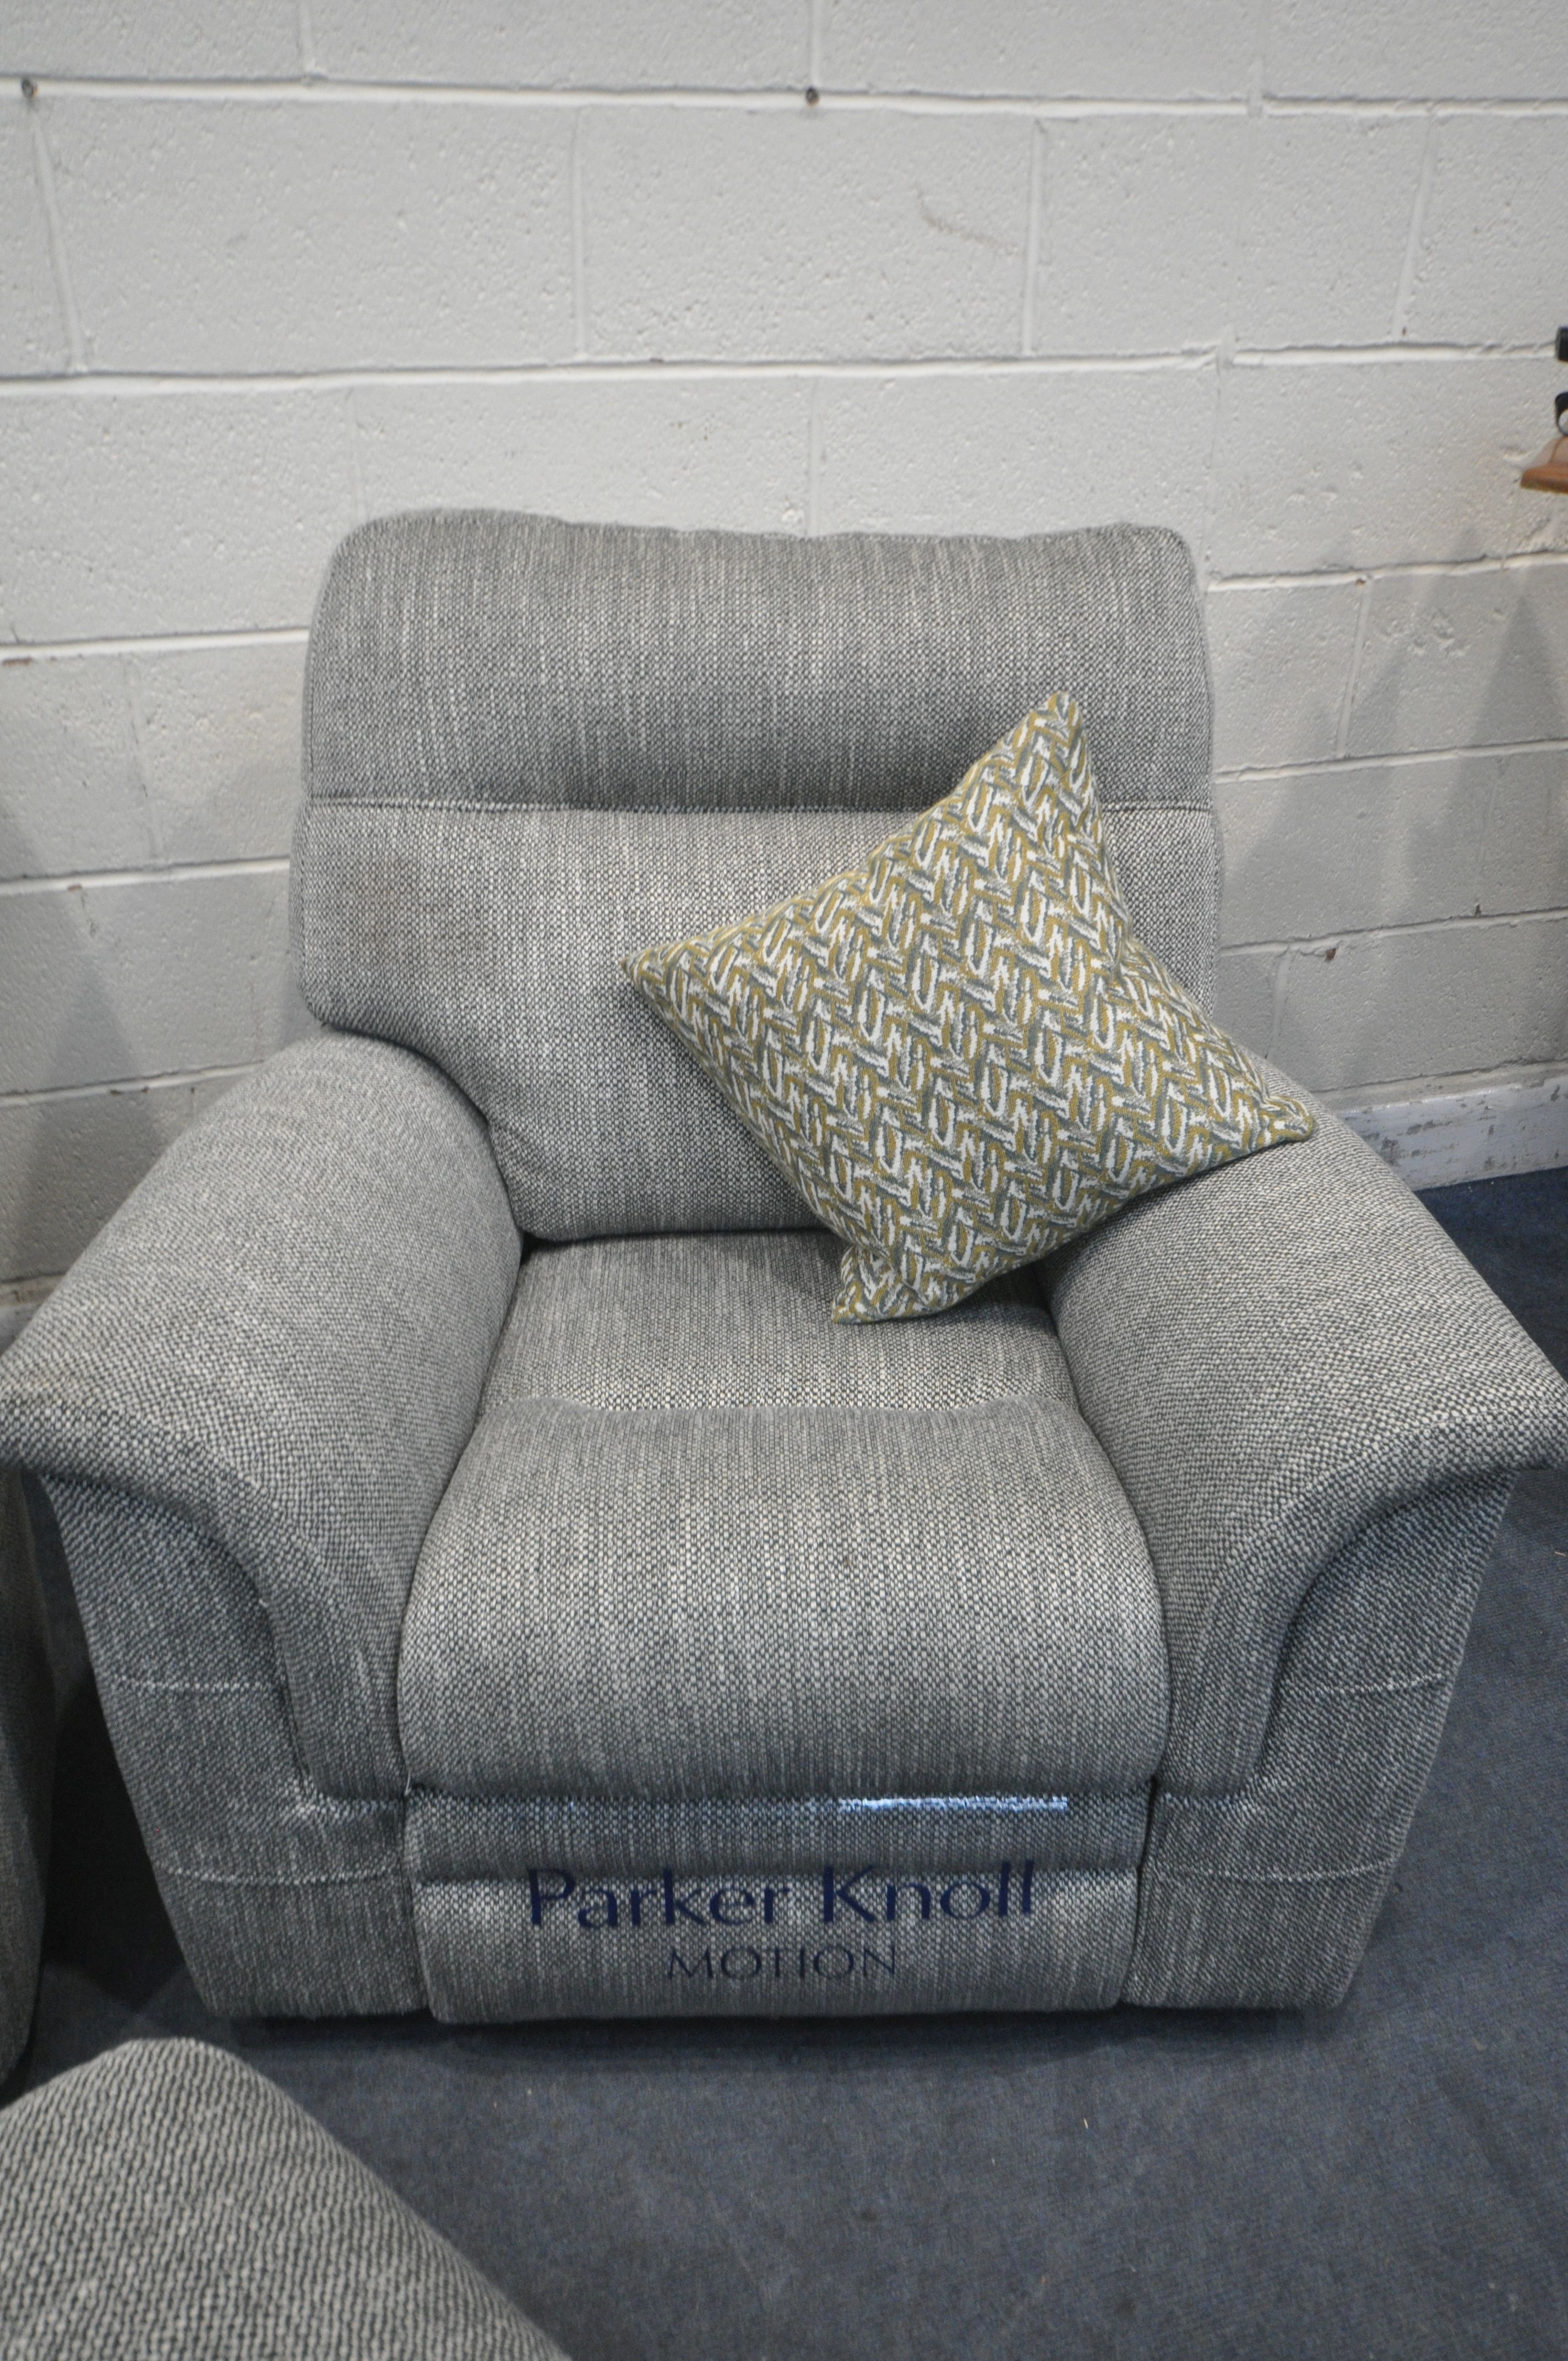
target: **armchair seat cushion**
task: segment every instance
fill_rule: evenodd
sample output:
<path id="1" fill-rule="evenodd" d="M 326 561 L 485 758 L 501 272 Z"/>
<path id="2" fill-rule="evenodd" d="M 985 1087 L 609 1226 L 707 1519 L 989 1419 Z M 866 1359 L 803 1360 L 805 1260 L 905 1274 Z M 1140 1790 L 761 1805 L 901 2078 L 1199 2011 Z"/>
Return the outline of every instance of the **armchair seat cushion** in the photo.
<path id="1" fill-rule="evenodd" d="M 525 1265 L 475 1433 L 433 1521 L 416 1571 L 400 1655 L 400 1722 L 412 1786 L 451 1795 L 674 1800 L 1117 1794 L 1146 1787 L 1158 1763 L 1167 1727 L 1166 1652 L 1156 1582 L 1138 1523 L 1076 1403 L 1053 1327 L 1028 1273 L 982 1292 L 939 1324 L 846 1330 L 824 1318 L 839 1247 L 824 1231 L 605 1241 L 537 1251 Z"/>

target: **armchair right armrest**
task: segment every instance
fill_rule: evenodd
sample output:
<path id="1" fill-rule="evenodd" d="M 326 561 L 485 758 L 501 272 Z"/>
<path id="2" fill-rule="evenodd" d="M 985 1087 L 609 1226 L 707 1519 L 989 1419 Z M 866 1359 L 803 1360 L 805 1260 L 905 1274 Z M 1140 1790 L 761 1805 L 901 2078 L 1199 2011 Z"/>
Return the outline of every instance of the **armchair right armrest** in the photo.
<path id="1" fill-rule="evenodd" d="M 1058 1258 L 1047 1272 L 1050 1303 L 1082 1409 L 1111 1459 L 1145 1531 L 1161 1588 L 1171 1660 L 1173 1717 L 1162 1777 L 1189 1791 L 1218 1795 L 1241 1787 L 1258 1763 L 1283 1644 L 1314 1578 L 1373 1521 L 1440 1490 L 1542 1464 L 1568 1464 L 1568 1386 L 1411 1192 L 1328 1108 L 1317 1107 L 1317 1132 L 1144 1199 Z"/>
<path id="2" fill-rule="evenodd" d="M 1047 1266 L 1048 1296 L 1080 1400 L 1142 1523 L 1162 1595 L 1171 1675 L 1171 1719 L 1149 1839 L 1132 1997 L 1214 2004 L 1338 1998 L 1365 1939 L 1435 1752 L 1480 1578 L 1516 1472 L 1533 1464 L 1568 1465 L 1568 1387 L 1406 1186 L 1328 1109 L 1318 1107 L 1316 1133 L 1144 1199 Z"/>

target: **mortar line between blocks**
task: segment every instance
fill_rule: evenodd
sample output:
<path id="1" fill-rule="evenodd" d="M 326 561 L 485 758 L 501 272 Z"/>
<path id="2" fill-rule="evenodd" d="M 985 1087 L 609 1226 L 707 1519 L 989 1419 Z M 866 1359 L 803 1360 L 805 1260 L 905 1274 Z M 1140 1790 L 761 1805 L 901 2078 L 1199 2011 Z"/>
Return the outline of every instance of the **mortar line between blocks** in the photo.
<path id="1" fill-rule="evenodd" d="M 1568 738 L 1462 743 L 1409 749 L 1359 752 L 1353 755 L 1308 758 L 1275 764 L 1229 764 L 1215 769 L 1216 785 L 1266 784 L 1306 776 L 1327 776 L 1347 771 L 1542 753 L 1568 753 Z"/>
<path id="2" fill-rule="evenodd" d="M 0 379 L 0 400 L 250 397 L 334 391 L 346 385 L 389 390 L 505 387 L 536 383 L 751 381 L 822 378 L 865 381 L 1200 373 L 1213 367 L 1221 347 L 1216 344 L 1140 353 L 1030 354 L 1013 352 L 865 357 L 794 356 L 740 358 L 696 356 L 668 359 L 633 357 L 499 363 L 482 366 L 333 366 L 312 371 L 151 371 L 93 369 L 62 375 L 38 374 Z M 1234 348 L 1227 365 L 1238 370 L 1465 366 L 1514 361 L 1542 362 L 1544 347 L 1530 346 L 1414 346 Z"/>
<path id="3" fill-rule="evenodd" d="M 148 734 L 144 698 L 144 682 L 138 670 L 123 655 L 113 658 L 119 678 L 136 759 L 137 785 L 142 817 L 157 863 L 163 866 L 168 858 L 159 810 L 151 787 L 152 768 L 148 749 Z"/>
<path id="4" fill-rule="evenodd" d="M 1391 340 L 1403 341 L 1411 304 L 1429 200 L 1435 175 L 1438 126 L 1436 115 L 1429 115 L 1412 205 L 1400 278 L 1392 310 L 1389 332 Z"/>
<path id="5" fill-rule="evenodd" d="M 1475 1096 L 1503 1092 L 1557 1093 L 1568 1077 L 1568 1066 L 1561 1060 L 1513 1060 L 1499 1066 L 1402 1077 L 1398 1080 L 1338 1086 L 1317 1093 L 1339 1112 L 1415 1106 L 1423 1099 Z"/>
<path id="6" fill-rule="evenodd" d="M 53 163 L 36 90 L 27 102 L 35 181 L 44 216 L 52 272 L 66 340 L 69 370 L 75 375 L 87 371 L 83 334 L 71 275 L 53 171 Z"/>
<path id="7" fill-rule="evenodd" d="M 576 358 L 586 361 L 588 352 L 588 320 L 586 268 L 586 240 L 582 153 L 584 117 L 580 110 L 574 115 L 570 137 L 568 162 L 574 331 Z"/>
<path id="8" fill-rule="evenodd" d="M 362 425 L 356 398 L 356 389 L 351 385 L 343 390 L 344 427 L 347 437 L 349 466 L 353 492 L 356 523 L 362 526 L 367 520 L 367 506 L 362 453 Z"/>
<path id="9" fill-rule="evenodd" d="M 144 656 L 235 650 L 252 646 L 303 646 L 309 643 L 307 623 L 287 625 L 97 635 L 56 639 L 0 641 L 0 672 L 34 664 L 117 655 Z M 1466 559 L 1422 560 L 1291 573 L 1210 577 L 1207 595 L 1220 598 L 1255 591 L 1341 588 L 1418 577 L 1447 577 L 1490 572 L 1523 572 L 1568 568 L 1568 550 L 1519 552 Z M 1441 753 L 1555 748 L 1568 740 L 1543 739 L 1389 751 L 1378 760 L 1424 759 Z M 1328 756 L 1279 765 L 1225 766 L 1217 776 L 1268 775 L 1305 769 L 1332 767 L 1339 757 Z"/>
<path id="10" fill-rule="evenodd" d="M 1270 1006 L 1267 1046 L 1265 1053 L 1271 1060 L 1277 1058 L 1279 1043 L 1284 1030 L 1289 949 L 1284 945 L 1276 947 L 1270 983 Z M 1222 963 L 1227 947 L 1222 944 L 1220 953 Z"/>
<path id="11" fill-rule="evenodd" d="M 1568 906 L 1552 906 L 1547 907 L 1486 913 L 1480 917 L 1462 912 L 1431 918 L 1346 928 L 1335 932 L 1298 938 L 1223 941 L 1220 957 L 1277 953 L 1285 958 L 1293 953 L 1320 954 L 1326 950 L 1450 931 L 1476 932 L 1526 927 L 1563 926 L 1568 919 Z"/>
<path id="12" fill-rule="evenodd" d="M 43 642 L 0 642 L 0 672 L 39 662 L 66 661 L 87 657 L 195 653 L 256 646 L 306 645 L 309 638 L 308 625 L 280 627 L 98 637 Z"/>
<path id="13" fill-rule="evenodd" d="M 313 79 L 319 71 L 317 61 L 310 0 L 296 0 L 296 32 L 302 75 L 308 80 Z"/>
<path id="14" fill-rule="evenodd" d="M 1359 566 L 1273 573 L 1218 575 L 1209 579 L 1209 593 L 1222 597 L 1258 590 L 1359 586 L 1365 582 L 1427 575 L 1443 577 L 1557 567 L 1568 561 L 1568 550 L 1543 549 L 1498 553 L 1470 557 L 1420 559 L 1375 562 Z"/>
<path id="15" fill-rule="evenodd" d="M 1336 760 L 1343 760 L 1346 754 L 1355 699 L 1358 692 L 1374 588 L 1371 579 L 1363 579 L 1358 589 L 1355 623 L 1344 686 L 1335 729 L 1334 753 Z"/>
<path id="16" fill-rule="evenodd" d="M 806 423 L 806 477 L 804 529 L 806 537 L 816 537 L 819 530 L 820 489 L 822 467 L 820 385 L 813 384 L 808 396 Z"/>
<path id="17" fill-rule="evenodd" d="M 238 1078 L 254 1071 L 258 1060 L 233 1065 L 223 1064 L 191 1070 L 176 1070 L 71 1085 L 59 1085 L 27 1091 L 0 1092 L 0 1111 L 60 1100 L 139 1095 L 148 1088 L 188 1086 L 212 1080 Z"/>
<path id="18" fill-rule="evenodd" d="M 427 104 L 542 110 L 588 105 L 615 109 L 790 112 L 802 107 L 802 92 L 793 82 L 734 85 L 497 84 L 478 82 L 334 78 L 318 61 L 306 0 L 300 0 L 297 22 L 312 50 L 299 75 L 245 78 L 115 77 L 54 72 L 35 76 L 38 87 L 64 96 L 132 104 L 145 102 L 398 105 Z M 833 89 L 826 79 L 815 82 L 822 104 L 846 112 L 972 116 L 1043 115 L 1054 118 L 1243 116 L 1255 104 L 1265 115 L 1374 118 L 1435 115 L 1553 119 L 1568 115 L 1568 98 L 1441 93 L 1415 97 L 1233 93 L 1201 95 Z"/>
<path id="19" fill-rule="evenodd" d="M 14 900 L 29 896 L 60 895 L 77 891 L 100 891 L 114 888 L 224 880 L 243 876 L 280 876 L 288 874 L 291 864 L 288 853 L 165 865 L 95 871 L 82 869 L 52 874 L 0 880 L 0 898 Z"/>

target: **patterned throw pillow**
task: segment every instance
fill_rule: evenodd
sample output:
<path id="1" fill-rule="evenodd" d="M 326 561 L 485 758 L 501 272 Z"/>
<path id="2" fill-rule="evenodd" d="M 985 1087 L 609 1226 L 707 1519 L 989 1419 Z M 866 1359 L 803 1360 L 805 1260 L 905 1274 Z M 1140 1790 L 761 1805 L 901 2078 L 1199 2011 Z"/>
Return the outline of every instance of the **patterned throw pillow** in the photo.
<path id="1" fill-rule="evenodd" d="M 692 940 L 641 950 L 624 970 L 700 1062 L 822 1222 L 847 1242 L 833 1318 L 855 1323 L 929 1314 L 956 1303 L 998 1273 L 1042 1256 L 1145 1192 L 1312 1130 L 1313 1116 L 1293 1098 L 1272 1092 L 1248 1055 L 1226 1038 L 1129 928 L 1102 832 L 1081 719 L 1069 697 L 1055 697 L 971 768 L 953 793 L 886 840 L 862 866 L 772 910 Z"/>

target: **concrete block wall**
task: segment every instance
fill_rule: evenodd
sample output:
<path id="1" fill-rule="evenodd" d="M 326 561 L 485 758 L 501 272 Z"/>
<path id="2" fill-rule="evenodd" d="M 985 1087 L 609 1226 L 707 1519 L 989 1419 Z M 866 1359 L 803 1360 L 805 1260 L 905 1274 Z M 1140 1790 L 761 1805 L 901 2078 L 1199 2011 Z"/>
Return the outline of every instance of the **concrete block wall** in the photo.
<path id="1" fill-rule="evenodd" d="M 0 1282 L 58 1271 L 194 1109 L 306 1022 L 286 977 L 286 876 L 304 630 L 331 546 L 358 519 L 403 505 L 497 501 L 580 516 L 823 533 L 851 527 L 1030 530 L 1132 516 L 1177 525 L 1199 556 L 1215 655 L 1220 791 L 1229 851 L 1223 1015 L 1236 1032 L 1345 1103 L 1540 1081 L 1568 1057 L 1568 504 L 1519 490 L 1518 470 L 1550 431 L 1554 326 L 1568 314 L 1568 65 L 1558 0 L 1002 0 L 936 9 L 896 0 L 585 0 L 569 9 L 532 0 L 9 0 L 0 39 Z"/>

